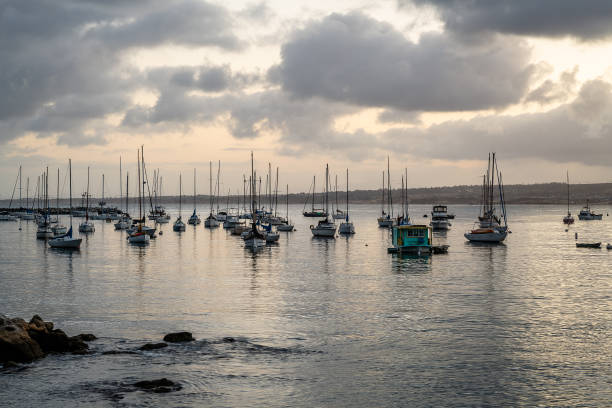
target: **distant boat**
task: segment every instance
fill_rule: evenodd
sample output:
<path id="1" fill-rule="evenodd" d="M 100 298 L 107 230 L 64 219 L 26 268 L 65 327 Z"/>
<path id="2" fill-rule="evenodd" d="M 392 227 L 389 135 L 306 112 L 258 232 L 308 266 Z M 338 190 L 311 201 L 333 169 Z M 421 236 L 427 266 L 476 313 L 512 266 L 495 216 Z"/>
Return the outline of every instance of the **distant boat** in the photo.
<path id="1" fill-rule="evenodd" d="M 600 248 L 601 246 L 601 242 L 596 242 L 598 243 L 576 243 L 576 247 L 581 248 Z"/>
<path id="2" fill-rule="evenodd" d="M 283 223 L 277 226 L 277 231 L 290 232 L 294 230 L 294 227 L 289 218 L 288 201 L 288 196 L 289 192 L 288 188 L 288 184 L 287 183 L 286 192 L 286 218 L 285 223 Z"/>
<path id="3" fill-rule="evenodd" d="M 335 238 L 336 228 L 335 223 L 326 216 L 324 220 L 319 221 L 316 226 L 311 225 L 310 229 L 314 237 Z M 328 198 L 329 176 L 329 169 L 327 164 L 326 167 L 326 176 L 325 199 L 325 209 L 324 207 L 325 214 L 328 214 Z"/>
<path id="4" fill-rule="evenodd" d="M 431 220 L 430 224 L 434 230 L 448 230 L 451 225 L 452 224 L 448 221 L 447 206 L 443 205 L 434 205 L 431 214 Z"/>
<path id="5" fill-rule="evenodd" d="M 308 203 L 308 198 L 307 199 L 304 205 L 303 214 L 304 218 L 305 217 L 323 218 L 328 216 L 327 210 L 323 209 L 319 209 L 315 208 L 315 200 L 316 180 L 316 176 L 313 176 L 312 193 L 312 206 L 310 211 L 306 211 L 306 206 Z M 306 196 L 309 197 L 311 196 L 309 195 Z"/>
<path id="6" fill-rule="evenodd" d="M 88 167 L 87 185 L 86 196 L 86 201 L 85 220 L 79 226 L 79 232 L 84 233 L 91 233 L 95 231 L 95 228 L 93 224 L 89 220 L 89 176 L 90 168 Z"/>
<path id="7" fill-rule="evenodd" d="M 82 241 L 82 238 L 73 238 L 72 213 L 72 188 L 71 165 L 71 161 L 69 158 L 69 185 L 70 197 L 69 201 L 70 209 L 70 227 L 68 231 L 63 235 L 57 236 L 52 239 L 48 241 L 49 245 L 54 248 L 75 249 L 79 249 Z"/>
<path id="8" fill-rule="evenodd" d="M 125 230 L 129 228 L 132 221 L 128 213 L 129 211 L 128 206 L 129 200 L 128 202 L 129 192 L 129 172 L 126 176 L 126 191 L 125 210 L 118 221 L 114 225 L 116 230 Z M 120 201 L 122 201 L 122 175 L 121 156 L 120 159 Z"/>
<path id="9" fill-rule="evenodd" d="M 569 187 L 570 189 L 569 178 L 569 174 L 568 172 L 566 173 L 567 179 L 567 214 L 563 219 L 563 223 L 568 225 L 574 223 L 574 219 L 570 212 L 570 194 Z"/>
<path id="10" fill-rule="evenodd" d="M 602 218 L 603 214 L 597 214 L 593 212 L 590 208 L 589 204 L 589 200 L 587 200 L 586 206 L 582 208 L 578 215 L 579 220 L 602 220 Z"/>
<path id="11" fill-rule="evenodd" d="M 257 228 L 257 215 L 255 205 L 256 183 L 253 166 L 253 154 L 251 151 L 251 187 L 250 191 L 251 211 L 252 217 L 251 228 L 248 230 L 243 232 L 241 236 L 242 236 L 244 240 L 245 248 L 256 250 L 264 246 L 266 242 L 265 237 Z"/>
<path id="12" fill-rule="evenodd" d="M 58 167 L 57 178 L 57 183 L 56 202 L 56 206 L 57 216 L 58 223 L 50 228 L 53 232 L 55 237 L 56 236 L 60 236 L 66 234 L 68 230 L 67 227 L 64 226 L 59 223 L 59 216 L 60 212 L 59 207 L 59 169 Z"/>
<path id="13" fill-rule="evenodd" d="M 382 191 L 381 212 L 381 216 L 377 220 L 379 227 L 387 228 L 391 228 L 393 225 L 393 213 L 390 178 L 389 161 L 389 157 L 388 156 L 387 181 L 388 186 L 387 191 L 387 210 L 385 213 L 385 174 L 383 170 L 382 177 L 383 182 L 382 185 Z"/>
<path id="14" fill-rule="evenodd" d="M 338 229 L 338 233 L 345 235 L 355 234 L 355 229 L 353 224 L 350 220 L 349 215 L 349 178 L 348 169 L 347 167 L 346 176 L 346 210 L 343 214 L 345 218 L 344 217 L 344 222 L 341 223 Z"/>
<path id="15" fill-rule="evenodd" d="M 143 245 L 149 244 L 152 233 L 145 229 L 146 218 L 143 212 L 143 197 L 144 193 L 143 188 L 143 184 L 141 181 L 141 173 L 144 180 L 144 160 L 143 149 L 142 145 L 138 152 L 138 187 L 139 215 L 138 220 L 134 220 L 133 226 L 129 231 L 128 242 L 132 244 Z"/>
<path id="16" fill-rule="evenodd" d="M 346 216 L 344 212 L 339 208 L 338 199 L 338 197 L 337 174 L 335 180 L 335 206 L 336 207 L 332 206 L 333 209 L 332 214 L 333 219 L 345 219 Z"/>
<path id="17" fill-rule="evenodd" d="M 44 176 L 44 188 L 45 186 L 44 202 L 46 206 L 46 209 L 43 214 L 41 221 L 39 221 L 37 230 L 36 235 L 37 239 L 46 239 L 53 238 L 54 234 L 50 226 L 50 212 L 48 192 L 48 166 Z"/>
<path id="18" fill-rule="evenodd" d="M 479 222 L 479 227 L 465 233 L 465 238 L 472 242 L 485 242 L 498 243 L 504 241 L 508 233 L 508 229 L 505 202 L 501 174 L 498 169 L 495 152 L 491 154 L 489 156 L 487 172 L 483 179 L 482 212 L 478 218 Z M 494 199 L 495 181 L 497 179 L 499 194 L 499 202 L 503 218 L 504 225 L 501 225 L 501 220 L 496 214 L 496 209 Z"/>
<path id="19" fill-rule="evenodd" d="M 209 188 L 210 212 L 209 216 L 205 220 L 205 224 L 204 224 L 206 228 L 215 228 L 219 226 L 219 223 L 216 217 L 213 213 L 213 204 L 214 202 L 212 186 L 212 161 L 210 161 L 209 184 Z"/>
<path id="20" fill-rule="evenodd" d="M 190 217 L 188 221 L 188 224 L 193 225 L 198 225 L 202 222 L 201 221 L 200 217 L 196 214 L 196 170 L 194 167 L 194 198 L 193 196 L 194 206 L 193 213 Z"/>
<path id="21" fill-rule="evenodd" d="M 177 219 L 174 223 L 173 226 L 173 230 L 176 232 L 181 232 L 185 231 L 186 226 L 185 225 L 181 218 L 182 216 L 182 175 L 179 175 L 179 214 Z"/>

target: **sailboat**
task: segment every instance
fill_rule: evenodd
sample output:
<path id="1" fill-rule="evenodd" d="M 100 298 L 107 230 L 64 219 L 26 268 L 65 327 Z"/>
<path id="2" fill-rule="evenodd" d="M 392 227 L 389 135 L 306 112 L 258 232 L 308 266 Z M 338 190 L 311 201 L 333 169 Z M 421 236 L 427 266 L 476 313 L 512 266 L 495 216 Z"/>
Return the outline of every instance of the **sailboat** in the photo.
<path id="1" fill-rule="evenodd" d="M 95 228 L 93 224 L 89 220 L 89 180 L 90 168 L 88 167 L 87 185 L 86 196 L 86 201 L 85 220 L 79 226 L 79 232 L 83 233 L 87 233 L 94 232 Z"/>
<path id="2" fill-rule="evenodd" d="M 48 166 L 44 176 L 45 186 L 45 193 L 44 198 L 46 205 L 46 209 L 44 212 L 42 220 L 38 224 L 36 235 L 38 239 L 46 239 L 53 238 L 54 234 L 50 226 L 50 218 L 49 220 L 50 213 L 48 193 Z"/>
<path id="3" fill-rule="evenodd" d="M 570 188 L 569 179 L 569 174 L 568 172 L 566 173 L 567 179 L 567 215 L 563 217 L 563 223 L 568 225 L 574 223 L 574 219 L 570 211 L 570 195 L 569 186 Z"/>
<path id="4" fill-rule="evenodd" d="M 212 161 L 210 161 L 209 166 L 209 192 L 210 208 L 210 212 L 209 216 L 205 220 L 205 228 L 215 228 L 219 226 L 219 223 L 216 217 L 213 213 L 214 198 L 212 191 Z"/>
<path id="5" fill-rule="evenodd" d="M 114 224 L 116 230 L 125 230 L 129 228 L 132 222 L 130 217 L 128 213 L 128 207 L 129 185 L 129 172 L 126 178 L 126 194 L 125 209 L 122 214 L 118 222 Z M 120 159 L 120 201 L 122 201 L 122 173 L 121 156 Z"/>
<path id="6" fill-rule="evenodd" d="M 347 180 L 346 189 L 346 212 L 344 213 L 345 217 L 345 222 L 341 223 L 338 230 L 339 234 L 354 234 L 355 230 L 354 226 L 352 222 L 350 222 L 349 215 L 349 181 L 348 168 L 346 174 L 347 177 L 346 182 Z"/>
<path id="7" fill-rule="evenodd" d="M 160 177 L 159 173 L 160 173 L 159 169 L 154 173 L 155 197 L 156 206 L 150 211 L 149 220 L 154 220 L 156 224 L 164 224 L 170 222 L 170 215 L 166 212 L 165 208 L 161 205 L 163 177 Z"/>
<path id="8" fill-rule="evenodd" d="M 59 207 L 59 169 L 58 167 L 57 178 L 57 183 L 56 204 L 56 208 L 58 224 L 52 227 L 51 228 L 54 234 L 54 236 L 58 236 L 66 234 L 67 230 L 67 228 L 59 223 L 59 216 L 60 212 Z"/>
<path id="9" fill-rule="evenodd" d="M 128 241 L 133 244 L 142 244 L 147 245 L 150 241 L 150 237 L 149 233 L 145 229 L 145 217 L 142 210 L 143 202 L 142 204 L 144 194 L 143 187 L 143 183 L 141 183 L 141 156 L 143 156 L 143 151 L 140 150 L 138 152 L 138 185 L 139 217 L 137 221 L 137 226 L 129 232 Z M 144 163 L 143 165 L 143 179 L 144 177 Z M 143 150 L 142 145 L 141 148 Z M 144 157 L 142 160 L 144 161 Z"/>
<path id="10" fill-rule="evenodd" d="M 326 210 L 322 209 L 316 209 L 315 206 L 315 200 L 316 180 L 316 176 L 313 176 L 312 193 L 312 206 L 311 211 L 306 211 L 305 208 L 308 203 L 308 198 L 304 205 L 303 214 L 303 216 L 308 217 L 315 217 L 319 218 L 326 217 L 328 216 L 328 212 Z"/>
<path id="11" fill-rule="evenodd" d="M 81 238 L 73 238 L 72 213 L 72 189 L 71 166 L 71 159 L 69 159 L 69 186 L 70 194 L 69 198 L 70 212 L 70 227 L 68 231 L 64 234 L 60 236 L 57 236 L 52 239 L 48 241 L 49 245 L 54 248 L 79 249 L 81 244 L 82 240 Z"/>
<path id="12" fill-rule="evenodd" d="M 377 220 L 379 227 L 387 228 L 391 228 L 393 225 L 393 212 L 391 200 L 390 170 L 389 167 L 389 157 L 388 157 L 387 180 L 388 185 L 387 192 L 387 212 L 385 212 L 385 175 L 383 170 L 382 177 L 382 193 L 381 212 L 381 216 Z"/>
<path id="13" fill-rule="evenodd" d="M 313 236 L 318 237 L 322 237 L 335 238 L 336 227 L 335 223 L 326 216 L 324 220 L 320 220 L 316 226 L 311 225 L 310 228 Z M 326 176 L 325 199 L 325 214 L 328 214 L 328 198 L 329 176 L 329 171 L 327 163 L 326 166 Z"/>
<path id="14" fill-rule="evenodd" d="M 257 225 L 258 217 L 255 206 L 256 180 L 254 173 L 253 152 L 251 152 L 251 184 L 252 182 L 250 198 L 251 202 L 251 212 L 252 216 L 251 229 L 245 233 L 244 238 L 245 247 L 250 249 L 255 250 L 264 246 L 266 241 L 264 235 L 258 230 Z"/>
<path id="15" fill-rule="evenodd" d="M 482 200 L 483 198 L 482 212 L 478 219 L 479 227 L 465 233 L 465 238 L 472 242 L 485 242 L 498 243 L 503 241 L 507 237 L 508 231 L 507 218 L 503 186 L 501 175 L 498 169 L 495 153 L 491 153 L 489 157 L 487 172 L 483 179 L 483 191 Z M 494 199 L 495 179 L 497 177 L 499 196 L 499 202 L 503 219 L 503 226 L 500 218 L 496 214 Z"/>
<path id="16" fill-rule="evenodd" d="M 332 215 L 333 219 L 345 219 L 345 213 L 339 208 L 338 197 L 338 178 L 336 174 L 335 181 L 335 210 L 334 210 Z"/>
<path id="17" fill-rule="evenodd" d="M 290 232 L 294 230 L 294 227 L 289 218 L 288 199 L 289 192 L 288 188 L 288 184 L 287 183 L 286 194 L 286 222 L 281 224 L 277 226 L 277 231 L 279 231 Z"/>
<path id="18" fill-rule="evenodd" d="M 200 217 L 196 214 L 196 170 L 194 167 L 194 198 L 193 196 L 194 204 L 194 208 L 193 213 L 190 217 L 188 221 L 188 224 L 193 225 L 198 225 L 202 222 L 201 221 Z"/>
<path id="19" fill-rule="evenodd" d="M 179 175 L 179 214 L 177 219 L 174 223 L 173 226 L 173 230 L 177 232 L 181 232 L 185 231 L 185 224 L 182 220 L 182 214 L 181 216 L 182 210 L 182 175 Z"/>
<path id="20" fill-rule="evenodd" d="M 22 220 L 26 220 L 26 221 L 30 220 L 34 220 L 35 218 L 33 211 L 33 209 L 29 209 L 29 177 L 27 177 L 26 186 L 26 210 L 22 213 L 21 218 Z M 32 205 L 33 207 L 33 202 Z"/>

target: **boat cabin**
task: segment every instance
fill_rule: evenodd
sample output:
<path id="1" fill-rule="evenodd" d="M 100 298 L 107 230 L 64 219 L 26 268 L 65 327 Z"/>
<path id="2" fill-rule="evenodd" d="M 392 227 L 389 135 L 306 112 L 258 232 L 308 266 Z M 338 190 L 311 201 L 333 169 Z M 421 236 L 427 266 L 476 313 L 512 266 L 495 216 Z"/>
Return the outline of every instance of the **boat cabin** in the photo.
<path id="1" fill-rule="evenodd" d="M 432 230 L 429 226 L 423 225 L 398 225 L 393 227 L 393 232 L 392 241 L 393 247 L 388 250 L 389 252 L 410 253 L 427 253 L 431 252 L 432 242 Z"/>

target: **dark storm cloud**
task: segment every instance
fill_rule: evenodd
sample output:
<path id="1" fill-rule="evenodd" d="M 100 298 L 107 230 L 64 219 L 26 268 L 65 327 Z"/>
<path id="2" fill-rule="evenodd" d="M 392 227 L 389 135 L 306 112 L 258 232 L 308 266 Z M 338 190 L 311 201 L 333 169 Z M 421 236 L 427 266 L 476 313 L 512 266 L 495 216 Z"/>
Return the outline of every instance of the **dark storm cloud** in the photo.
<path id="1" fill-rule="evenodd" d="M 320 21 L 312 22 L 303 29 L 295 32 L 282 48 L 282 63 L 270 72 L 270 79 L 279 81 L 284 89 L 297 97 L 304 98 L 316 96 L 335 101 L 341 101 L 365 107 L 384 107 L 410 111 L 462 111 L 504 107 L 522 100 L 534 68 L 529 62 L 530 51 L 521 40 L 494 36 L 478 43 L 462 43 L 445 33 L 425 33 L 416 44 L 411 42 L 389 24 L 378 21 L 359 13 L 344 14 L 333 14 Z"/>
<path id="2" fill-rule="evenodd" d="M 531 158 L 562 162 L 579 162 L 589 165 L 609 165 L 610 148 L 612 141 L 612 84 L 599 80 L 593 80 L 584 84 L 573 101 L 547 112 L 516 115 L 501 115 L 479 116 L 471 120 L 446 122 L 423 129 L 414 128 L 394 129 L 387 132 L 381 138 L 381 144 L 397 151 L 401 148 L 407 153 L 421 157 L 437 159 L 459 160 L 482 159 L 490 151 L 502 152 L 505 158 Z"/>
<path id="3" fill-rule="evenodd" d="M 612 36 L 612 2 L 608 0 L 587 0 L 583 1 L 571 0 L 397 0 L 400 7 L 413 3 L 419 5 L 433 5 L 438 11 L 440 17 L 448 30 L 468 34 L 490 31 L 510 34 L 534 36 L 553 37 L 571 36 L 583 40 L 596 40 Z"/>
<path id="4" fill-rule="evenodd" d="M 232 18 L 224 8 L 206 2 L 194 0 L 175 3 L 140 0 L 131 2 L 59 1 L 31 1 L 9 0 L 0 3 L 0 115 L 0 128 L 8 131 L 0 133 L 0 143 L 33 131 L 41 136 L 57 135 L 63 143 L 104 142 L 104 137 L 84 134 L 87 126 L 109 114 L 121 112 L 127 107 L 130 93 L 141 85 L 146 78 L 122 63 L 122 51 L 129 47 L 155 46 L 165 44 L 176 44 L 190 46 L 213 46 L 233 50 L 241 44 L 232 33 Z M 225 70 L 203 72 L 200 88 L 208 90 L 225 89 Z"/>

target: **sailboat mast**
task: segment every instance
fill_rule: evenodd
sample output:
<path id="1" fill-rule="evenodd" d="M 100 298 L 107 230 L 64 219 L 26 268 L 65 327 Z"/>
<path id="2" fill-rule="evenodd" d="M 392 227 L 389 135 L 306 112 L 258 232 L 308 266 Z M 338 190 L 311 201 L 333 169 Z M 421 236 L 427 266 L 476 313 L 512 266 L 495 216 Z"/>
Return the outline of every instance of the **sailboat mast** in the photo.
<path id="1" fill-rule="evenodd" d="M 327 216 L 328 214 L 328 191 L 329 177 L 328 164 L 326 164 L 326 176 L 325 195 L 325 212 Z"/>
<path id="2" fill-rule="evenodd" d="M 72 229 L 72 185 L 71 166 L 71 159 L 69 159 L 69 204 L 70 208 L 69 212 L 70 216 L 70 225 Z"/>
<path id="3" fill-rule="evenodd" d="M 129 172 L 127 172 L 126 177 L 126 199 L 125 203 L 126 209 L 126 211 L 129 215 Z"/>
<path id="4" fill-rule="evenodd" d="M 382 175 L 382 193 L 381 210 L 381 214 L 385 214 L 384 208 L 385 202 L 385 173 L 383 170 Z"/>
<path id="5" fill-rule="evenodd" d="M 274 214 L 275 218 L 277 215 L 278 197 L 278 193 L 279 173 L 279 169 L 277 166 L 276 173 L 275 191 L 274 208 Z"/>
<path id="6" fill-rule="evenodd" d="M 393 216 L 392 205 L 392 201 L 391 203 L 392 198 L 391 194 L 390 175 L 390 160 L 388 155 L 387 181 L 388 188 L 387 190 L 388 198 L 387 202 L 388 208 L 388 212 L 391 216 L 392 217 Z"/>
<path id="7" fill-rule="evenodd" d="M 120 206 L 123 200 L 122 199 L 122 166 L 121 155 L 120 158 Z"/>
<path id="8" fill-rule="evenodd" d="M 195 214 L 196 206 L 196 168 L 194 168 L 194 201 L 194 212 Z"/>
<path id="9" fill-rule="evenodd" d="M 336 173 L 335 178 L 335 202 L 336 212 L 339 208 L 338 203 L 338 187 L 337 185 L 338 177 Z"/>
<path id="10" fill-rule="evenodd" d="M 288 188 L 288 184 L 287 183 L 286 190 L 286 205 L 287 219 L 287 223 L 289 223 L 288 210 L 288 196 L 289 192 Z"/>
<path id="11" fill-rule="evenodd" d="M 313 176 L 313 190 L 312 195 L 313 193 L 312 202 L 312 210 L 314 213 L 315 205 L 315 199 L 316 181 L 316 176 L 317 175 Z"/>
<path id="12" fill-rule="evenodd" d="M 90 173 L 90 169 L 88 165 L 87 179 L 87 183 L 86 198 L 86 223 L 88 220 L 88 210 L 89 204 L 88 206 L 89 200 L 89 187 Z"/>
<path id="13" fill-rule="evenodd" d="M 23 206 L 22 203 L 22 167 L 20 164 L 19 169 L 19 203 L 20 211 Z"/>
<path id="14" fill-rule="evenodd" d="M 58 167 L 57 172 L 57 182 L 56 201 L 56 208 L 58 220 L 59 223 L 59 213 L 60 215 L 59 208 L 59 181 L 60 171 Z"/>
<path id="15" fill-rule="evenodd" d="M 139 216 L 139 222 L 141 225 L 142 221 L 142 190 L 141 178 L 140 157 L 140 150 L 138 150 L 138 188 Z"/>
<path id="16" fill-rule="evenodd" d="M 179 174 L 179 218 L 181 218 L 182 204 L 182 174 Z"/>
<path id="17" fill-rule="evenodd" d="M 570 207 L 569 209 L 570 201 L 569 203 L 570 197 L 570 191 L 569 178 L 569 174 L 567 170 L 566 174 L 567 178 L 567 200 L 568 216 L 570 213 Z"/>
<path id="18" fill-rule="evenodd" d="M 219 159 L 218 166 L 217 178 L 216 193 L 217 211 L 218 214 L 219 212 L 219 206 L 220 180 L 220 161 Z"/>
<path id="19" fill-rule="evenodd" d="M 347 178 L 346 189 L 346 215 L 348 218 L 349 206 L 349 180 L 348 167 L 346 173 Z"/>
<path id="20" fill-rule="evenodd" d="M 26 186 L 26 209 L 29 208 L 29 177 L 27 177 Z"/>

